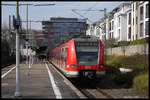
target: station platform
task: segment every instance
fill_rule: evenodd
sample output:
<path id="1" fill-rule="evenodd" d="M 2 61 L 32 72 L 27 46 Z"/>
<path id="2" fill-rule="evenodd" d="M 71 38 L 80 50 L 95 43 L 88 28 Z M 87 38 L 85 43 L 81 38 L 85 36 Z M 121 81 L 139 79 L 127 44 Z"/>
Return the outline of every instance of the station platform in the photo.
<path id="1" fill-rule="evenodd" d="M 26 64 L 21 64 L 19 65 L 20 69 L 20 91 L 21 95 L 20 97 L 16 97 L 15 95 L 16 87 L 16 70 L 15 65 L 12 65 L 8 67 L 3 68 L 1 71 L 1 98 L 52 98 L 50 99 L 60 98 L 64 99 L 65 98 L 77 99 L 80 98 L 70 87 L 67 83 L 52 67 L 52 65 L 45 62 L 41 62 L 43 63 L 37 63 L 30 66 L 32 67 L 28 69 L 29 75 L 26 75 Z M 52 80 L 53 77 L 54 83 Z M 57 90 L 56 88 L 57 85 Z M 58 93 L 59 92 L 61 93 Z"/>

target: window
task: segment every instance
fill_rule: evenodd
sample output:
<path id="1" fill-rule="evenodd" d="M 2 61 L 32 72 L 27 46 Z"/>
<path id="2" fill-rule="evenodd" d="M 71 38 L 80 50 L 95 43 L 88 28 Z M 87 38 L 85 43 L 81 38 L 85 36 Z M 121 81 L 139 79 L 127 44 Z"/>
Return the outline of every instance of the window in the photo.
<path id="1" fill-rule="evenodd" d="M 149 35 L 149 21 L 146 21 L 145 28 L 145 35 Z"/>
<path id="2" fill-rule="evenodd" d="M 109 24 L 109 29 L 111 32 L 111 21 Z"/>
<path id="3" fill-rule="evenodd" d="M 131 23 L 131 13 L 129 13 L 128 22 L 129 26 Z"/>
<path id="4" fill-rule="evenodd" d="M 134 3 L 133 5 L 133 13 L 134 11 Z"/>
<path id="5" fill-rule="evenodd" d="M 118 31 L 119 37 L 120 40 L 120 28 Z"/>
<path id="6" fill-rule="evenodd" d="M 111 39 L 111 33 L 109 33 L 109 39 Z"/>
<path id="7" fill-rule="evenodd" d="M 140 7 L 140 20 L 143 20 L 143 7 L 144 6 Z"/>
<path id="8" fill-rule="evenodd" d="M 112 31 L 114 28 L 114 21 L 112 21 Z"/>
<path id="9" fill-rule="evenodd" d="M 119 21 L 118 22 L 120 28 L 120 17 L 118 19 Z"/>
<path id="10" fill-rule="evenodd" d="M 131 27 L 129 27 L 128 30 L 128 38 L 131 39 Z"/>
<path id="11" fill-rule="evenodd" d="M 136 17 L 136 25 L 138 21 L 138 17 Z"/>
<path id="12" fill-rule="evenodd" d="M 134 16 L 133 18 L 133 27 L 134 25 Z"/>
<path id="13" fill-rule="evenodd" d="M 143 23 L 141 23 L 140 26 L 140 36 L 143 36 Z"/>
<path id="14" fill-rule="evenodd" d="M 112 39 L 113 37 L 113 31 L 112 33 Z"/>
<path id="15" fill-rule="evenodd" d="M 146 4 L 146 18 L 149 18 L 149 4 Z"/>

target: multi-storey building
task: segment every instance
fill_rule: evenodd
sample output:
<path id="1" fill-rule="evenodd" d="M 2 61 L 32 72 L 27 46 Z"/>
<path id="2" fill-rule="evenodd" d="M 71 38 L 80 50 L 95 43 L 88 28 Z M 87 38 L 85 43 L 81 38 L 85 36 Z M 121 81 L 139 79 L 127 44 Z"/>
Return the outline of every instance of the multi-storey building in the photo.
<path id="1" fill-rule="evenodd" d="M 127 30 L 128 32 L 127 27 L 127 14 L 131 9 L 131 4 L 129 3 L 124 3 L 120 5 L 119 6 L 112 10 L 108 16 L 108 23 L 106 23 L 108 27 L 108 32 L 106 34 L 108 35 L 108 39 L 116 39 L 118 41 L 127 41 Z"/>
<path id="2" fill-rule="evenodd" d="M 77 35 L 86 34 L 85 29 L 86 31 L 86 21 L 85 19 L 69 18 L 51 18 L 50 21 L 42 21 L 43 31 L 43 32 L 45 35 L 45 39 L 44 43 L 48 46 L 48 50 L 54 48 L 63 43 L 69 40 L 73 37 Z"/>
<path id="3" fill-rule="evenodd" d="M 149 37 L 149 1 L 136 1 L 132 3 L 132 6 L 131 17 L 132 15 L 131 20 L 132 18 L 131 23 L 132 30 L 131 35 L 132 35 L 131 40 L 141 39 L 147 37 Z"/>
<path id="4" fill-rule="evenodd" d="M 137 1 L 129 3 L 124 3 L 120 5 L 107 14 L 106 25 L 106 38 L 107 40 L 112 39 L 114 39 L 118 41 L 131 41 L 144 38 L 147 37 L 149 37 L 149 1 Z M 104 36 L 104 32 L 102 28 L 104 27 L 104 18 L 101 18 L 100 20 L 96 22 L 89 26 L 89 29 L 86 31 L 88 32 L 87 34 L 96 36 L 103 40 Z M 101 28 L 97 28 L 98 26 L 103 27 Z"/>
<path id="5" fill-rule="evenodd" d="M 128 30 L 127 25 L 127 14 L 131 9 L 131 3 L 124 3 L 120 5 L 107 14 L 106 23 L 106 37 L 107 41 L 109 39 L 116 39 L 118 41 L 127 41 L 128 39 L 127 28 Z M 90 32 L 91 32 L 89 28 L 88 31 L 88 35 L 89 34 L 95 35 L 96 36 L 103 40 L 104 36 L 104 18 L 101 18 L 100 20 L 96 22 L 92 25 L 91 24 L 91 28 L 93 25 L 93 30 L 92 32 L 94 33 L 89 33 Z M 99 26 L 102 28 L 97 28 Z"/>

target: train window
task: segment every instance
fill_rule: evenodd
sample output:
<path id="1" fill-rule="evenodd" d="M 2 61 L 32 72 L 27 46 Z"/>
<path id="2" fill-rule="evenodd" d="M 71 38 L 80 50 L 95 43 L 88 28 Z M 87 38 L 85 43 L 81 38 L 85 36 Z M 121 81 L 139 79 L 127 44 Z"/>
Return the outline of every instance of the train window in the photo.
<path id="1" fill-rule="evenodd" d="M 96 43 L 76 43 L 76 48 L 77 62 L 79 65 L 97 65 L 98 63 L 98 56 L 99 48 L 98 43 L 94 42 Z"/>
<path id="2" fill-rule="evenodd" d="M 67 48 L 65 48 L 64 51 L 64 62 L 66 63 L 67 52 Z"/>

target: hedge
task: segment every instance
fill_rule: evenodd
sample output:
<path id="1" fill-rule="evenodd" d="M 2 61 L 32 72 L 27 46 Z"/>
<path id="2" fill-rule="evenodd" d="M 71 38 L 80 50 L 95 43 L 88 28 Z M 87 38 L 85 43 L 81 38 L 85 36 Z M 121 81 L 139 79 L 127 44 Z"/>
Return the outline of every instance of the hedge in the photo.
<path id="1" fill-rule="evenodd" d="M 106 48 L 110 48 L 124 46 L 133 45 L 142 44 L 149 43 L 149 37 L 144 38 L 139 40 L 129 41 L 122 41 L 115 44 L 113 43 L 110 42 L 112 41 L 108 42 L 107 42 L 106 46 L 107 44 Z"/>

